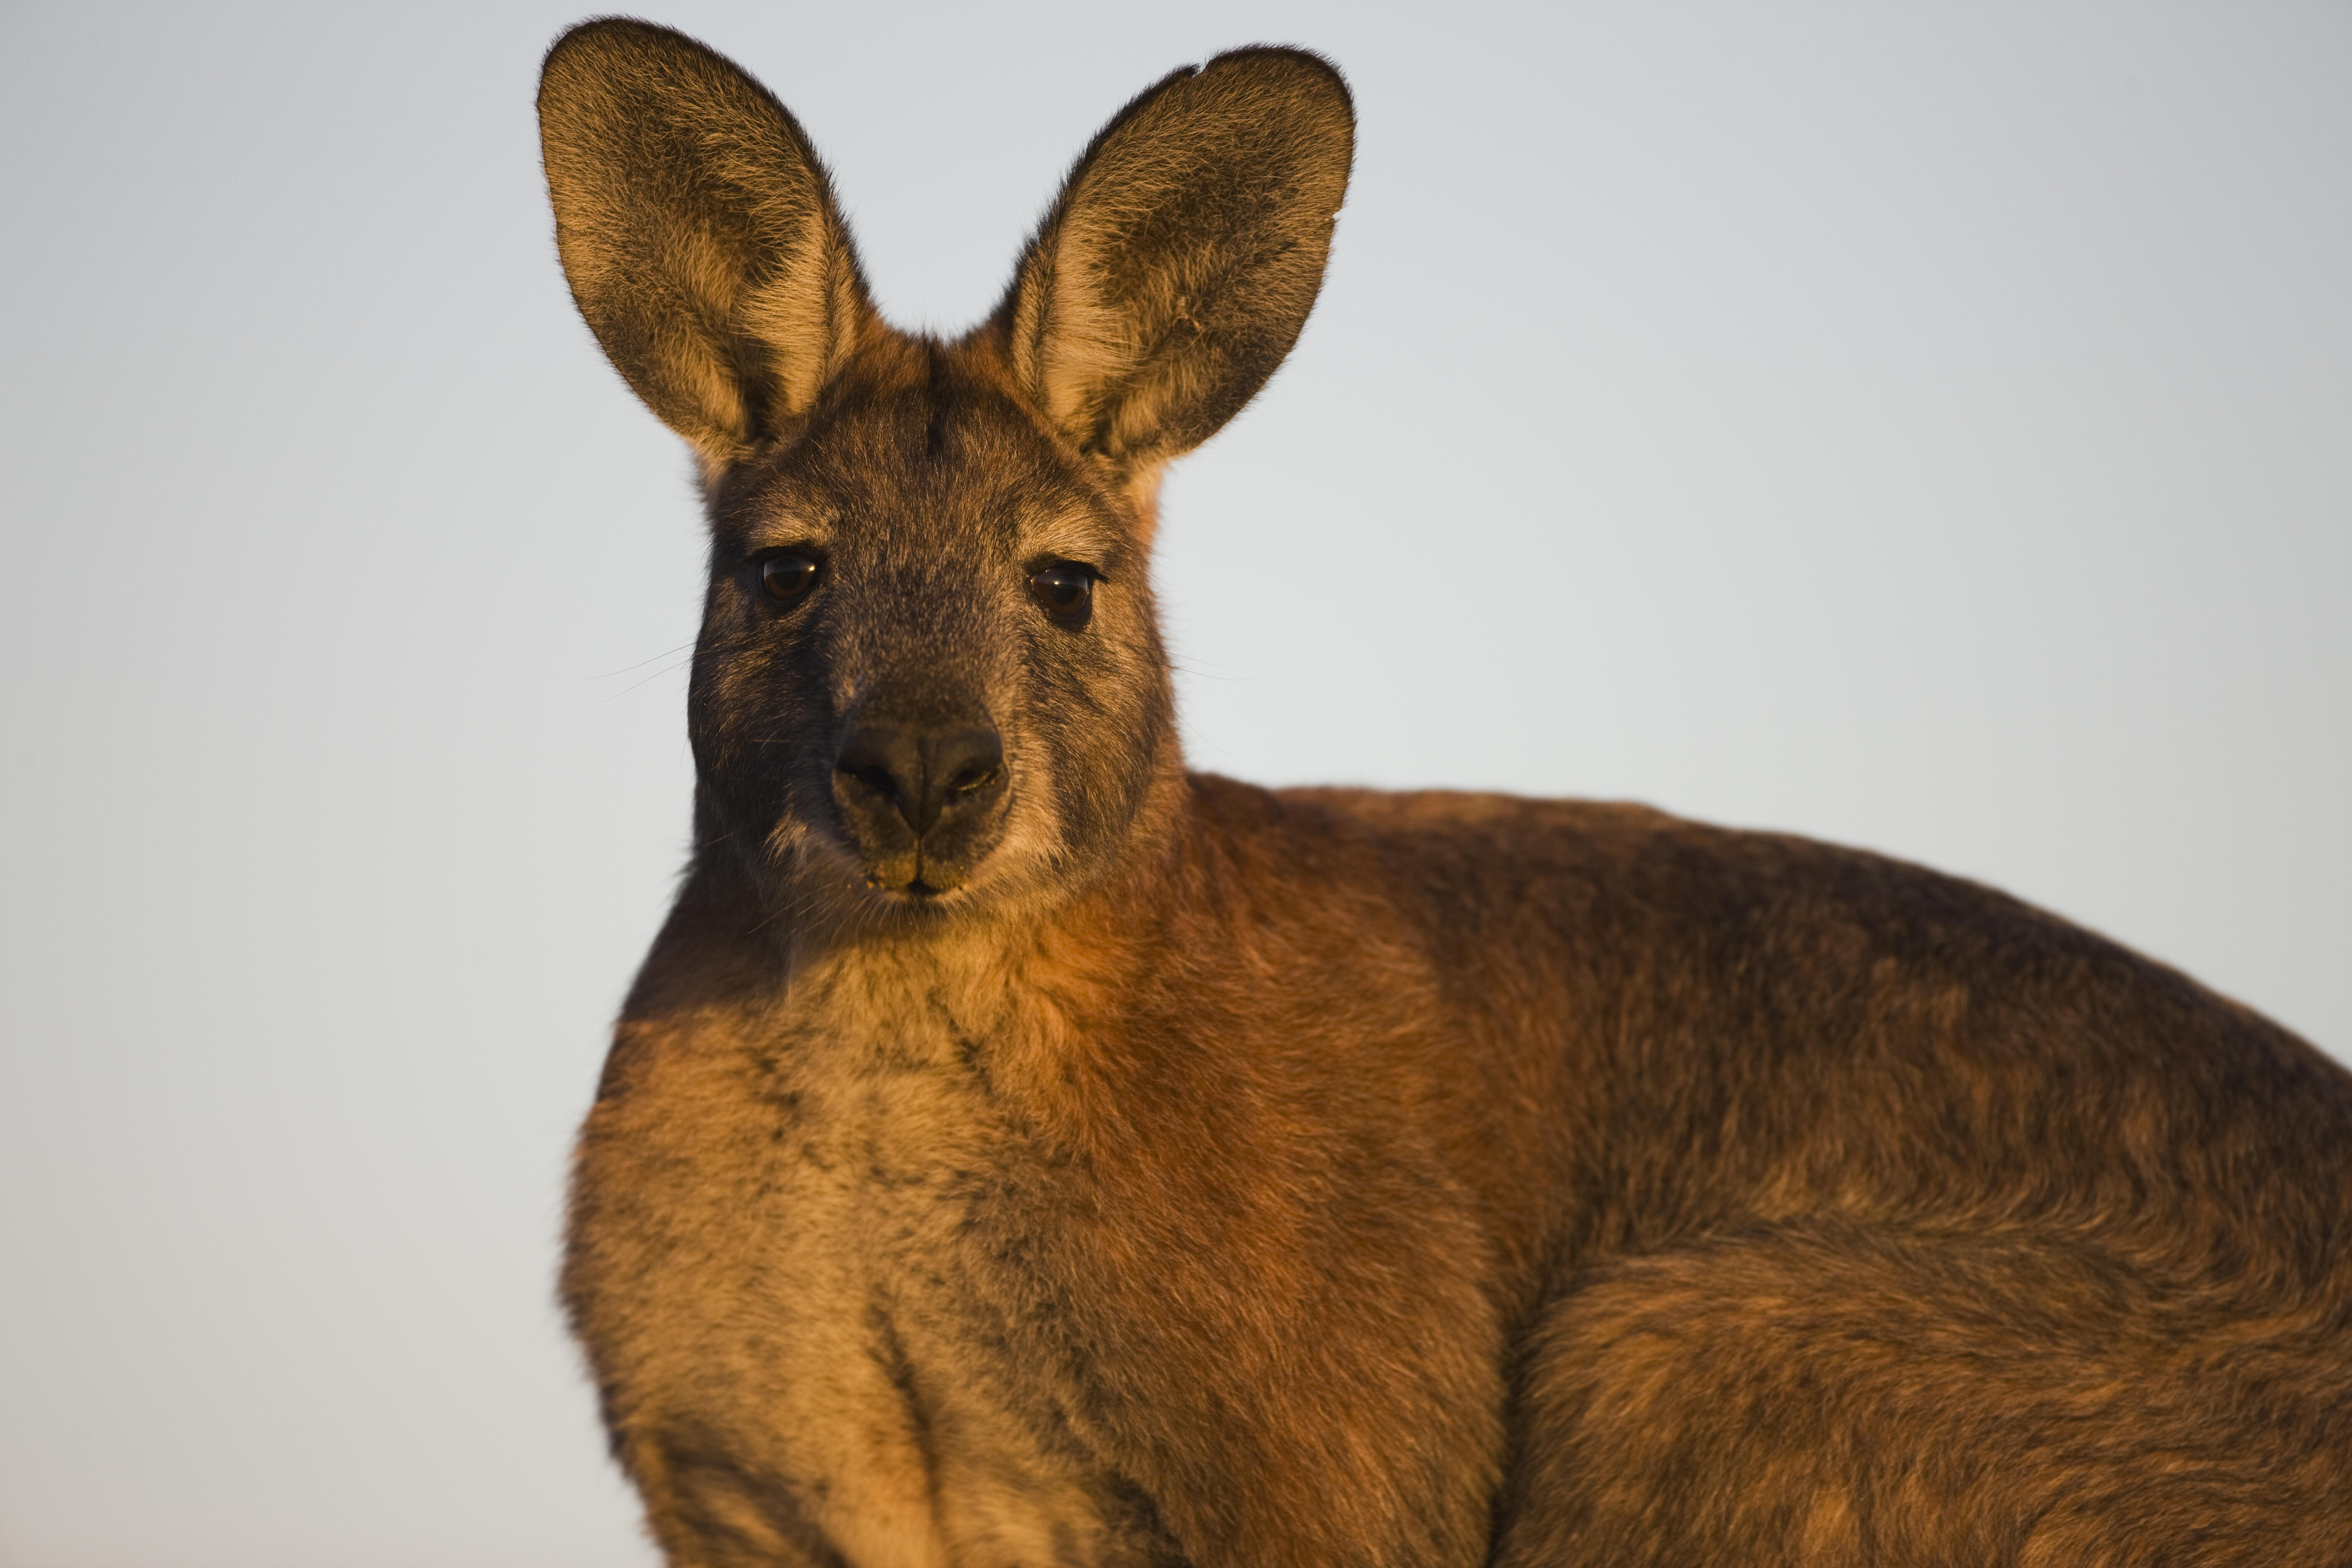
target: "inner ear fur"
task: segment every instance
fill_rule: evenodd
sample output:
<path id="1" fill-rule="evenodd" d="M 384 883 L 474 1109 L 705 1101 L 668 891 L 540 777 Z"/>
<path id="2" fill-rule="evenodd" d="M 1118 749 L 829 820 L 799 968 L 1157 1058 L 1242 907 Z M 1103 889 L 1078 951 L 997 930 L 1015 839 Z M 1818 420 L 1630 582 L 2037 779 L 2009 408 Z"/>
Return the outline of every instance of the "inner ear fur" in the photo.
<path id="1" fill-rule="evenodd" d="M 1178 70 L 1135 99 L 1100 132 L 1076 164 L 1021 263 L 1001 310 L 1013 371 L 1073 444 L 1139 476 L 1209 438 L 1258 391 L 1292 347 L 1317 298 L 1351 166 L 1354 121 L 1350 96 L 1338 70 L 1317 56 L 1297 49 L 1252 47 Z"/>
<path id="2" fill-rule="evenodd" d="M 797 122 L 775 99 L 731 61 L 678 33 L 626 18 L 604 18 L 571 29 L 547 55 L 538 100 L 544 158 L 562 262 L 577 305 L 613 363 L 652 411 L 695 448 L 709 473 L 740 458 L 806 411 L 876 317 L 824 171 Z"/>

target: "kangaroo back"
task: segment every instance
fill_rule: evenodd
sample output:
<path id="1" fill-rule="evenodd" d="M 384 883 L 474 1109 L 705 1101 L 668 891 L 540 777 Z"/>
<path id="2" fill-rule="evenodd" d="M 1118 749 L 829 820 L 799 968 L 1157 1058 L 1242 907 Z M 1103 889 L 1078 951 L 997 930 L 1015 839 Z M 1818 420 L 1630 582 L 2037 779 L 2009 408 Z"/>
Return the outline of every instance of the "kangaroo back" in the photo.
<path id="1" fill-rule="evenodd" d="M 580 310 L 630 386 L 696 455 L 711 530 L 705 618 L 688 696 L 697 846 L 676 905 L 625 1007 L 576 1164 L 562 1289 L 620 1458 L 673 1564 L 1108 1564 L 2352 1561 L 2352 1080 L 2304 1043 L 2159 967 L 1990 891 L 1864 855 L 1614 807 L 1483 796 L 1261 790 L 1184 770 L 1149 576 L 1159 476 L 1235 415 L 1289 353 L 1318 292 L 1352 159 L 1352 106 L 1336 70 L 1300 50 L 1244 48 L 1168 76 L 1117 114 L 1078 159 L 990 319 L 955 340 L 898 332 L 877 313 L 824 169 L 793 117 L 732 63 L 666 28 L 611 18 L 574 28 L 549 54 L 539 100 L 560 254 Z"/>

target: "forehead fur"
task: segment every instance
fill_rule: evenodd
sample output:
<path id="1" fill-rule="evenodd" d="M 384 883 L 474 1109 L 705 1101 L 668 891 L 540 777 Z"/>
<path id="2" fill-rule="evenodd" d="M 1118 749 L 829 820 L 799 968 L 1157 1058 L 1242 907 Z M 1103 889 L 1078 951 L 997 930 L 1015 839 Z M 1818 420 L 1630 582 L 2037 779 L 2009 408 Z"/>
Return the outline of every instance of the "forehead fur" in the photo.
<path id="1" fill-rule="evenodd" d="M 711 497 L 711 518 L 721 542 L 751 549 L 795 543 L 854 546 L 899 541 L 943 545 L 958 538 L 1086 559 L 1109 571 L 1113 556 L 1126 561 L 1142 543 L 1129 505 L 1045 420 L 1005 374 L 992 343 L 946 343 L 891 332 L 868 347 L 803 425 L 721 479 Z"/>

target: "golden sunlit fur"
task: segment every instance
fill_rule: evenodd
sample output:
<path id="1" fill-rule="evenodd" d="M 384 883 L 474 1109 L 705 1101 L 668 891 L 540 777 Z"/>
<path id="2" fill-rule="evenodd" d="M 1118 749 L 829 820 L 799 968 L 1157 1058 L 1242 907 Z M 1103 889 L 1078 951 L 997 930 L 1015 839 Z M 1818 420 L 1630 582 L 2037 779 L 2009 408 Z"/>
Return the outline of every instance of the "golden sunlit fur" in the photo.
<path id="1" fill-rule="evenodd" d="M 561 257 L 583 315 L 625 377 L 701 462 L 713 539 L 705 625 L 688 701 L 698 846 L 677 903 L 628 999 L 577 1156 L 562 1289 L 621 1461 L 672 1568 L 1040 1568 L 1055 1566 L 2352 1563 L 2352 1079 L 2302 1041 L 2181 976 L 1988 889 L 1823 844 L 1691 825 L 1643 808 L 1481 795 L 1261 789 L 1184 770 L 1148 573 L 1157 476 L 1245 404 L 1291 348 L 1318 290 L 1352 157 L 1352 107 L 1336 70 L 1299 50 L 1244 48 L 1171 75 L 1114 118 L 1078 161 L 992 318 L 954 342 L 895 332 L 873 310 L 824 173 L 792 116 L 732 64 L 674 32 L 614 18 L 574 28 L 549 55 L 540 101 Z"/>

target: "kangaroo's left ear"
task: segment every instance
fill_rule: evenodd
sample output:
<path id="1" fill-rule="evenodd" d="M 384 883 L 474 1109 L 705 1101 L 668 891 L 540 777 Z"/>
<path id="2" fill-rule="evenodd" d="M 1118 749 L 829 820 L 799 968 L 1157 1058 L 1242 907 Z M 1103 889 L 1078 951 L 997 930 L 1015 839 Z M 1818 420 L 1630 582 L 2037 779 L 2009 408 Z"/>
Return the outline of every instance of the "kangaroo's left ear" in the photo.
<path id="1" fill-rule="evenodd" d="M 1353 139 L 1352 101 L 1339 71 L 1317 56 L 1293 48 L 1253 47 L 1220 55 L 1202 67 L 1180 69 L 1134 100 L 1099 132 L 1071 173 L 1021 263 L 997 319 L 1008 331 L 1012 368 L 1072 443 L 1135 479 L 1208 438 L 1255 394 L 1290 350 L 1316 300 L 1350 170 Z"/>
<path id="2" fill-rule="evenodd" d="M 726 468 L 806 415 L 862 337 L 879 327 L 824 170 L 794 118 L 740 68 L 682 34 L 625 17 L 604 17 L 569 30 L 546 57 L 539 99 L 545 162 L 562 262 L 580 310 L 613 362 L 648 406 L 697 450 L 708 476 Z"/>

